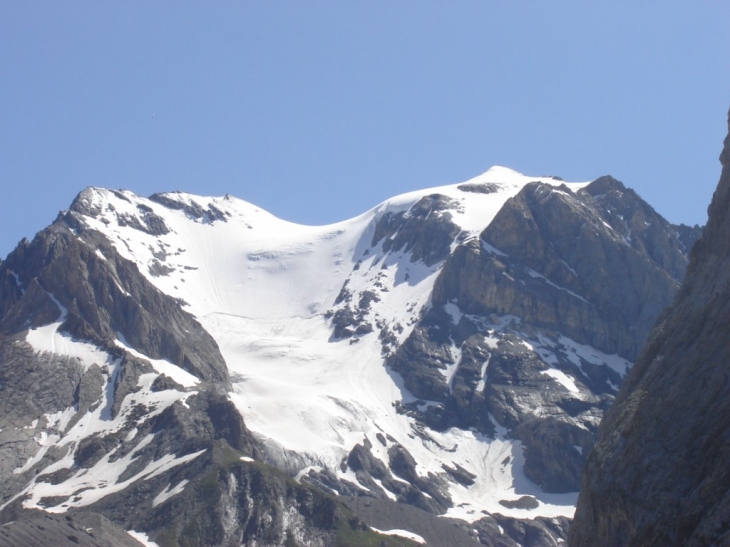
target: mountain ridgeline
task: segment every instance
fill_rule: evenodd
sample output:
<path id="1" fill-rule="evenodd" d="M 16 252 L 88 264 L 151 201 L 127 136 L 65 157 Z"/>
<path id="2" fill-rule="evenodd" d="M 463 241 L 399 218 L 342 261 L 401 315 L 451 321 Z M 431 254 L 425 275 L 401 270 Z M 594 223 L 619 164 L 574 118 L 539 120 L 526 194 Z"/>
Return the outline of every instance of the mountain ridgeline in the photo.
<path id="1" fill-rule="evenodd" d="M 0 267 L 0 545 L 138 545 L 138 540 L 159 545 L 336 546 L 352 545 L 543 546 L 566 540 L 586 456 L 594 446 L 599 425 L 661 311 L 673 300 L 687 269 L 688 253 L 702 229 L 669 224 L 634 192 L 609 176 L 587 183 L 568 183 L 553 177 L 526 177 L 505 168 L 494 168 L 468 182 L 399 196 L 350 221 L 323 227 L 294 226 L 234 197 L 206 198 L 175 192 L 142 198 L 130 192 L 88 188 L 51 225 L 14 249 Z M 711 245 L 712 234 L 703 236 L 701 250 Z"/>

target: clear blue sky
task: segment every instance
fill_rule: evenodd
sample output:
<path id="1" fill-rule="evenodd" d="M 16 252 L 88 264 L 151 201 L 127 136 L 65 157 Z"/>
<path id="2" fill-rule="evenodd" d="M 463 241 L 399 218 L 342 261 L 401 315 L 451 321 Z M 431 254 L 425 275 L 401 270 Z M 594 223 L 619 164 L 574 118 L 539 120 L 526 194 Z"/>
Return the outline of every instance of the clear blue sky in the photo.
<path id="1" fill-rule="evenodd" d="M 730 99 L 730 1 L 512 1 L 502 0 L 316 1 L 88 1 L 42 2 L 27 0 L 0 2 L 0 256 L 4 257 L 22 237 L 33 237 L 87 185 L 129 189 L 141 195 L 177 189 L 205 195 L 234 194 L 286 219 L 316 225 L 356 216 L 390 196 L 419 188 L 461 181 L 499 164 L 533 175 L 553 174 L 569 180 L 591 180 L 608 172 L 635 189 L 671 222 L 704 223 L 706 208 L 719 175 L 718 161 Z"/>

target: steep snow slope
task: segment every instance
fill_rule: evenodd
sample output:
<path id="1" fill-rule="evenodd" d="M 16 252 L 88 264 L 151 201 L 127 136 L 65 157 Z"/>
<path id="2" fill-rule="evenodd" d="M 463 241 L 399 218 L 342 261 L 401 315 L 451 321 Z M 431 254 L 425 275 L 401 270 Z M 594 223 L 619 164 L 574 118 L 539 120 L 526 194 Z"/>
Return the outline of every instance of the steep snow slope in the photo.
<path id="1" fill-rule="evenodd" d="M 439 193 L 453 200 L 448 212 L 461 231 L 460 242 L 476 236 L 489 224 L 505 202 L 531 181 L 539 180 L 555 187 L 566 183 L 548 178 L 525 177 L 506 168 L 494 168 L 464 184 L 433 188 L 396 197 L 351 220 L 326 227 L 302 226 L 283 221 L 252 205 L 234 198 L 203 198 L 175 192 L 144 199 L 131 193 L 89 188 L 73 204 L 88 226 L 105 234 L 120 254 L 136 263 L 143 274 L 164 293 L 180 299 L 216 340 L 231 372 L 233 390 L 230 395 L 250 428 L 266 443 L 270 460 L 293 474 L 323 467 L 356 484 L 353 473 L 340 464 L 354 446 L 368 438 L 374 455 L 388 467 L 387 447 L 399 442 L 416 458 L 418 475 L 443 474 L 443 465 L 458 465 L 478 477 L 470 488 L 451 481 L 448 488 L 455 505 L 447 514 L 475 521 L 483 510 L 522 517 L 572 515 L 575 494 L 545 494 L 523 475 L 521 444 L 499 433 L 493 438 L 460 429 L 416 435 L 414 418 L 396 412 L 396 404 L 415 402 L 398 377 L 384 365 L 383 346 L 376 329 L 351 339 L 335 339 L 327 312 L 333 307 L 347 278 L 353 291 L 378 284 L 386 290 L 370 305 L 370 319 L 392 329 L 399 342 L 405 340 L 428 301 L 442 260 L 427 267 L 422 261 L 411 262 L 404 249 L 382 250 L 382 243 L 372 246 L 377 223 L 388 213 L 403 213 L 425 197 Z M 60 334 L 31 331 L 27 339 L 40 350 L 61 347 L 51 340 Z M 537 509 L 508 508 L 497 502 L 517 499 L 532 494 L 541 502 Z M 83 360 L 90 349 L 78 343 L 76 354 Z M 588 183 L 566 184 L 574 192 Z M 74 354 L 73 342 L 66 342 L 66 354 Z"/>

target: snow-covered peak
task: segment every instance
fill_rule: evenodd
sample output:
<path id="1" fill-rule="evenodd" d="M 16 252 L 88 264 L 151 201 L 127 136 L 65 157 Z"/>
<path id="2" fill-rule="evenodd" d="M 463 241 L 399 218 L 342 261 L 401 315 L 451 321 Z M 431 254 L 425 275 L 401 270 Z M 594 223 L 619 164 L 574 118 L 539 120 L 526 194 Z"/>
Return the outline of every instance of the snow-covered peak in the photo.
<path id="1" fill-rule="evenodd" d="M 558 185 L 564 183 L 561 179 L 550 176 L 543 176 L 537 177 L 525 175 L 508 167 L 494 165 L 483 173 L 465 182 L 465 184 L 474 183 L 510 183 L 522 186 L 528 183 L 537 181 L 549 184 Z M 578 184 L 583 186 L 589 183 L 569 183 L 572 185 Z"/>
<path id="2" fill-rule="evenodd" d="M 529 182 L 538 181 L 557 186 L 564 183 L 555 179 L 525 176 L 505 167 L 495 167 L 464 183 L 429 188 L 396 196 L 355 218 L 324 226 L 305 226 L 283 220 L 248 202 L 229 196 L 207 197 L 176 191 L 143 198 L 129 191 L 89 187 L 80 193 L 71 208 L 90 227 L 105 233 L 122 255 L 138 264 L 143 274 L 163 292 L 185 301 L 195 316 L 218 312 L 250 317 L 308 316 L 323 313 L 331 307 L 345 280 L 371 241 L 377 222 L 387 213 L 406 212 L 423 198 L 437 194 L 448 197 L 451 221 L 461 229 L 463 239 L 477 235 L 488 225 L 505 202 Z M 575 191 L 587 183 L 568 183 Z"/>
<path id="3" fill-rule="evenodd" d="M 373 209 L 377 216 L 389 212 L 397 212 L 407 210 L 424 197 L 435 194 L 443 195 L 453 200 L 452 220 L 464 231 L 474 235 L 486 228 L 507 199 L 513 197 L 526 185 L 532 182 L 539 182 L 553 186 L 565 185 L 574 192 L 588 185 L 591 182 L 566 182 L 554 177 L 536 177 L 524 175 L 506 167 L 494 166 L 485 172 L 464 182 L 418 190 L 390 198 Z"/>

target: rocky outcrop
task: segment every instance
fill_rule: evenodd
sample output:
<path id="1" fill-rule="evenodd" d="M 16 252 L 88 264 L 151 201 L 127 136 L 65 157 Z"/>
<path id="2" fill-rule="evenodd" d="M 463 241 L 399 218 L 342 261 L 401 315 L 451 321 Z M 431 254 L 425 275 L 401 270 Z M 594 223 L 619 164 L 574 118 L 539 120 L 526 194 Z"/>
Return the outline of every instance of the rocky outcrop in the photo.
<path id="1" fill-rule="evenodd" d="M 210 224 L 218 221 L 223 222 L 227 221 L 228 215 L 210 203 L 207 208 L 202 206 L 194 200 L 185 200 L 179 192 L 164 194 L 153 194 L 149 199 L 170 209 L 182 211 L 190 218 L 199 222 Z"/>
<path id="2" fill-rule="evenodd" d="M 52 545 L 56 547 L 143 547 L 142 543 L 136 540 L 121 528 L 101 515 L 90 513 L 82 513 L 71 516 L 67 515 L 63 516 L 37 511 L 25 511 L 16 515 L 14 520 L 0 527 L 0 547 L 37 546 Z"/>
<path id="3" fill-rule="evenodd" d="M 601 425 L 599 438 L 587 461 L 582 490 L 570 536 L 570 546 L 726 545 L 730 543 L 730 475 L 727 464 L 730 459 L 730 403 L 727 365 L 730 361 L 730 347 L 727 342 L 730 304 L 730 134 L 721 155 L 722 174 L 708 211 L 709 220 L 702 236 L 694 246 L 685 281 L 672 306 L 661 316 L 640 356 Z"/>
<path id="4" fill-rule="evenodd" d="M 516 519 L 497 514 L 483 517 L 470 524 L 461 520 L 437 516 L 413 506 L 382 499 L 375 499 L 367 497 L 343 497 L 342 500 L 348 508 L 375 527 L 382 530 L 397 529 L 411 530 L 421 536 L 429 547 L 478 547 L 482 545 L 493 547 L 552 547 L 561 543 L 567 536 L 569 522 L 568 518 L 556 518 Z"/>
<path id="5" fill-rule="evenodd" d="M 602 177 L 578 191 L 537 182 L 529 184 L 506 203 L 480 237 L 461 243 L 446 260 L 434 286 L 431 306 L 418 322 L 410 337 L 388 358 L 388 364 L 404 378 L 405 387 L 421 401 L 400 408 L 431 428 L 442 431 L 450 427 L 473 428 L 493 437 L 496 426 L 508 429 L 510 437 L 521 441 L 525 451 L 525 475 L 547 492 L 577 492 L 585 456 L 592 447 L 602 413 L 608 408 L 630 360 L 634 358 L 661 310 L 671 302 L 687 266 L 686 245 L 691 244 L 691 232 L 681 243 L 677 230 L 623 184 L 610 177 Z"/>
<path id="6" fill-rule="evenodd" d="M 88 341 L 114 352 L 118 340 L 153 359 L 166 359 L 204 380 L 229 384 L 227 368 L 216 343 L 193 317 L 182 309 L 182 303 L 160 292 L 141 275 L 136 265 L 119 254 L 104 236 L 86 228 L 73 209 L 37 235 L 32 242 L 23 241 L 8 257 L 0 270 L 0 332 L 18 334 L 29 328 L 62 321 L 61 330 L 78 339 Z"/>
<path id="7" fill-rule="evenodd" d="M 287 542 L 298 545 L 333 546 L 345 527 L 355 533 L 367 533 L 367 526 L 353 519 L 341 505 L 318 490 L 298 484 L 278 471 L 252 459 L 242 460 L 242 453 L 221 440 L 211 443 L 203 443 L 207 451 L 187 467 L 153 480 L 136 483 L 122 494 L 108 496 L 89 509 L 109 516 L 113 521 L 145 530 L 151 539 L 161 545 L 283 545 Z M 178 486 L 181 491 L 164 503 L 154 503 L 161 493 L 173 490 Z"/>
<path id="8" fill-rule="evenodd" d="M 484 315 L 515 315 L 527 324 L 561 333 L 581 343 L 588 344 L 607 353 L 617 353 L 629 359 L 634 358 L 660 311 L 669 304 L 685 271 L 687 259 L 672 227 L 634 193 L 612 178 L 602 177 L 575 194 L 564 186 L 557 188 L 539 183 L 528 184 L 514 199 L 509 200 L 481 236 L 481 245 L 462 246 L 447 263 L 434 291 L 434 303 L 458 302 L 463 313 Z"/>
<path id="9" fill-rule="evenodd" d="M 458 206 L 449 197 L 439 194 L 434 194 L 423 198 L 406 211 L 397 213 L 387 212 L 378 221 L 372 241 L 371 246 L 375 246 L 382 241 L 383 252 L 400 251 L 410 253 L 412 262 L 421 261 L 429 267 L 443 260 L 449 255 L 452 242 L 459 235 L 460 229 L 452 222 L 449 210 Z"/>

